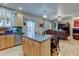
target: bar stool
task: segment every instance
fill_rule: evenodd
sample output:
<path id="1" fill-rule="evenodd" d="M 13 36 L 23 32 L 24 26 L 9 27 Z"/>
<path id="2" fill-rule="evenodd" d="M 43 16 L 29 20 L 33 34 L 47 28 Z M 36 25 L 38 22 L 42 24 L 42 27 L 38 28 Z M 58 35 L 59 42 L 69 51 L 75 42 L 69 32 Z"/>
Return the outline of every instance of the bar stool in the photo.
<path id="1" fill-rule="evenodd" d="M 52 56 L 55 51 L 57 56 L 58 55 L 59 55 L 60 50 L 59 45 L 60 36 L 59 35 L 55 35 L 57 36 L 51 38 L 51 50 Z"/>

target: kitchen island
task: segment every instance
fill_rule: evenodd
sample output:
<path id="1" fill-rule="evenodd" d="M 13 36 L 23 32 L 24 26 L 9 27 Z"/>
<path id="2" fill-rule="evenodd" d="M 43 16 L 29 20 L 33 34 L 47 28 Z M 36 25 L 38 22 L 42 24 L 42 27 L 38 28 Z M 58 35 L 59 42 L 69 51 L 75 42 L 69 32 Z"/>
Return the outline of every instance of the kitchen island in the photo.
<path id="1" fill-rule="evenodd" d="M 23 54 L 27 56 L 51 56 L 51 36 L 49 35 L 32 35 L 34 36 L 28 35 L 23 35 L 22 38 L 22 42 L 23 50 Z"/>

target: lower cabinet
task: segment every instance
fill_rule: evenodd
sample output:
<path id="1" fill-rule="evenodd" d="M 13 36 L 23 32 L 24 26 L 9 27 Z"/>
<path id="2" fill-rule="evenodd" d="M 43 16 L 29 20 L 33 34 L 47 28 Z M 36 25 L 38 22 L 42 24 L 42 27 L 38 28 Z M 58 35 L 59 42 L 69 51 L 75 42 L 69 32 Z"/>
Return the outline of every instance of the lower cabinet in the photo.
<path id="1" fill-rule="evenodd" d="M 51 54 L 50 49 L 50 40 L 49 39 L 43 42 L 38 42 L 28 38 L 24 37 L 22 39 L 23 44 L 22 42 L 23 49 L 23 53 L 28 56 L 50 56 L 51 55 L 50 52 Z"/>
<path id="2" fill-rule="evenodd" d="M 2 49 L 6 48 L 6 43 L 5 36 L 1 35 L 0 36 L 0 49 Z"/>
<path id="3" fill-rule="evenodd" d="M 40 48 L 34 45 L 32 48 L 32 54 L 30 55 L 35 56 L 40 56 Z"/>
<path id="4" fill-rule="evenodd" d="M 14 46 L 14 35 L 6 35 L 6 46 L 7 48 L 10 47 Z"/>
<path id="5" fill-rule="evenodd" d="M 30 51 L 29 53 L 28 49 L 29 51 L 28 40 L 23 37 L 22 43 L 23 45 L 22 44 L 23 48 L 23 52 L 25 55 L 29 55 Z"/>
<path id="6" fill-rule="evenodd" d="M 0 50 L 8 48 L 14 46 L 14 35 L 0 35 Z"/>
<path id="7" fill-rule="evenodd" d="M 25 55 L 32 56 L 39 56 L 40 54 L 40 47 L 39 46 L 35 46 L 37 45 L 33 42 L 35 41 L 33 41 L 23 37 L 23 41 L 22 39 L 23 45 L 23 52 Z"/>
<path id="8" fill-rule="evenodd" d="M 32 40 L 29 40 L 31 52 L 31 54 L 29 55 L 34 56 L 39 56 L 40 54 L 40 43 Z"/>

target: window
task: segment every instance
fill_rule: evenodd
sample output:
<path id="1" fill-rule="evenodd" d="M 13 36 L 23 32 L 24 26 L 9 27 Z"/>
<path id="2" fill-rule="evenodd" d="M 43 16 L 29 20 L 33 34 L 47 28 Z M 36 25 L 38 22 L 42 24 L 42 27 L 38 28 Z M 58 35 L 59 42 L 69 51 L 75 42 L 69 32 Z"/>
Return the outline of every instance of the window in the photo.
<path id="1" fill-rule="evenodd" d="M 7 20 L 6 18 L 5 22 L 5 26 L 11 26 L 11 23 L 8 18 Z"/>
<path id="2" fill-rule="evenodd" d="M 5 25 L 3 23 L 3 19 L 0 19 L 0 26 L 1 26 Z"/>
<path id="3" fill-rule="evenodd" d="M 45 20 L 44 23 L 46 31 L 47 29 L 51 29 L 52 27 L 51 28 L 52 25 L 50 21 Z"/>
<path id="4" fill-rule="evenodd" d="M 36 35 L 35 34 L 35 22 L 28 20 L 27 21 L 27 35 L 32 36 Z"/>

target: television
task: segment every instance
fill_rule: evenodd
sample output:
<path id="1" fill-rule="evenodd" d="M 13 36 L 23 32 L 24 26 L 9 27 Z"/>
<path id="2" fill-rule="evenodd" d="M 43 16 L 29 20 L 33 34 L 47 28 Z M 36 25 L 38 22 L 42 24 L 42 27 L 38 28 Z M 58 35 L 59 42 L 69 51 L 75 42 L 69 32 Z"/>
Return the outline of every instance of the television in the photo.
<path id="1" fill-rule="evenodd" d="M 79 28 L 73 28 L 73 33 L 79 33 Z"/>

